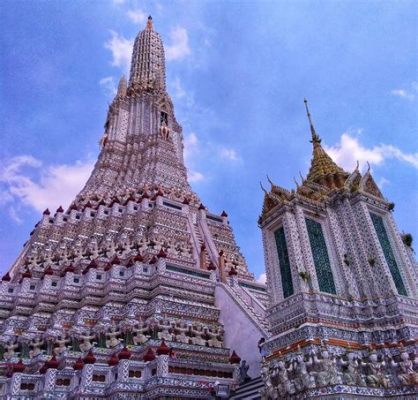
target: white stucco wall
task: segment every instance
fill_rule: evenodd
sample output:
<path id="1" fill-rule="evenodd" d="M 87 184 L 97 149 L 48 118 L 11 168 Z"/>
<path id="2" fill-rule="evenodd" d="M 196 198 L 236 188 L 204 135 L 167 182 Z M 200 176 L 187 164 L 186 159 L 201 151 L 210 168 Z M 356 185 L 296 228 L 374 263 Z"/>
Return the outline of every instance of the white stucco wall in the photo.
<path id="1" fill-rule="evenodd" d="M 243 310 L 234 300 L 229 292 L 220 284 L 218 284 L 215 291 L 216 300 L 215 301 L 216 306 L 221 310 L 220 315 L 220 321 L 224 326 L 225 331 L 224 340 L 224 345 L 237 353 L 241 358 L 241 360 L 246 360 L 250 367 L 248 373 L 250 377 L 254 378 L 260 375 L 260 366 L 261 358 L 257 345 L 260 338 L 264 336 L 262 332 L 258 327 L 248 316 Z"/>

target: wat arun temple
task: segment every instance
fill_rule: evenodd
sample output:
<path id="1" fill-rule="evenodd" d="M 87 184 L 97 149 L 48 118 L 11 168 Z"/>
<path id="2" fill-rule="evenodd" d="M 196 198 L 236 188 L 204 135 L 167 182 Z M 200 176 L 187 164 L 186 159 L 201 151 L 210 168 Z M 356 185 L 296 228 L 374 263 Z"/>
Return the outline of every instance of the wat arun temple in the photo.
<path id="1" fill-rule="evenodd" d="M 109 107 L 99 157 L 87 182 L 68 209 L 45 210 L 18 258 L 0 281 L 0 399 L 15 400 L 38 399 L 139 399 L 417 399 L 417 353 L 418 315 L 416 263 L 410 241 L 399 233 L 392 215 L 393 204 L 384 198 L 369 171 L 344 171 L 324 151 L 305 100 L 313 152 L 309 173 L 290 191 L 271 182 L 266 190 L 258 224 L 262 231 L 267 284 L 256 283 L 237 244 L 226 212 L 212 213 L 190 187 L 184 162 L 182 126 L 176 120 L 173 104 L 166 88 L 164 46 L 150 19 L 134 41 L 129 80 L 122 77 L 115 97 Z"/>

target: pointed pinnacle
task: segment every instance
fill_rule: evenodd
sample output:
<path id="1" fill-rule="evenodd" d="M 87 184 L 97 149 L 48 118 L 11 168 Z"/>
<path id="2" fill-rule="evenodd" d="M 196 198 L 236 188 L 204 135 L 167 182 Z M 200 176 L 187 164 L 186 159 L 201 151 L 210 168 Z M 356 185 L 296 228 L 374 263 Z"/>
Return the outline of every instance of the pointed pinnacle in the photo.
<path id="1" fill-rule="evenodd" d="M 304 97 L 304 101 L 310 127 L 312 139 L 311 140 L 312 143 L 318 143 L 318 145 L 321 141 L 315 130 L 311 117 L 311 115 L 309 111 L 307 99 L 305 98 Z"/>

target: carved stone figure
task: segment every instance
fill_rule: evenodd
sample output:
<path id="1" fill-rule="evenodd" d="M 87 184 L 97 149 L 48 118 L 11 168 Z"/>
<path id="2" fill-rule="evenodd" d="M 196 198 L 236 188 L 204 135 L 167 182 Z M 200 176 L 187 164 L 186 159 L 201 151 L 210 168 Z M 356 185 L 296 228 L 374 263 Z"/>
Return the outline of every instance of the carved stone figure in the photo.
<path id="1" fill-rule="evenodd" d="M 280 397 L 278 397 L 278 392 L 273 385 L 269 370 L 268 364 L 266 362 L 262 362 L 261 371 L 261 377 L 264 383 L 264 388 L 260 391 L 261 397 L 262 400 L 276 400 Z"/>
<path id="2" fill-rule="evenodd" d="M 32 349 L 29 353 L 31 358 L 35 357 L 42 353 L 41 347 L 44 343 L 44 342 L 41 338 L 37 337 L 36 337 L 30 342 L 30 346 Z"/>
<path id="3" fill-rule="evenodd" d="M 93 345 L 92 341 L 96 338 L 95 337 L 94 335 L 84 334 L 86 335 L 81 334 L 80 337 L 80 338 L 82 341 L 79 345 L 80 350 L 84 352 L 86 352 L 90 350 L 96 343 L 95 341 Z"/>
<path id="4" fill-rule="evenodd" d="M 399 380 L 402 385 L 418 385 L 418 373 L 414 371 L 414 362 L 410 358 L 410 354 L 406 351 L 402 351 L 400 355 L 401 360 L 397 363 L 393 360 L 391 356 L 389 356 L 390 360 L 390 365 L 394 368 L 399 368 L 399 372 L 400 372 L 397 376 Z"/>
<path id="5" fill-rule="evenodd" d="M 144 334 L 148 331 L 148 327 L 144 325 L 144 324 L 141 320 L 140 323 L 134 326 L 132 330 L 134 331 L 133 341 L 136 346 L 141 345 L 147 342 L 148 338 L 149 337 Z"/>
<path id="6" fill-rule="evenodd" d="M 380 361 L 379 362 L 377 354 L 373 351 L 369 356 L 369 361 L 365 363 L 363 361 L 361 366 L 365 366 L 367 370 L 367 374 L 366 379 L 367 384 L 373 387 L 382 387 L 386 388 L 389 387 L 390 382 L 388 378 L 385 374 L 385 368 L 386 364 L 384 360 Z"/>
<path id="7" fill-rule="evenodd" d="M 56 339 L 55 344 L 57 345 L 53 350 L 54 354 L 58 356 L 59 355 L 63 353 L 67 350 L 67 343 L 71 342 L 69 338 L 62 337 L 61 335 Z"/>
<path id="8" fill-rule="evenodd" d="M 162 340 L 163 339 L 166 341 L 172 341 L 172 334 L 170 333 L 171 327 L 170 323 L 167 321 L 162 320 L 164 321 L 158 321 L 158 331 L 159 329 L 158 335 L 158 339 Z"/>
<path id="9" fill-rule="evenodd" d="M 295 393 L 295 387 L 293 382 L 289 378 L 288 373 L 292 371 L 293 367 L 291 363 L 287 369 L 285 363 L 285 362 L 281 360 L 277 361 L 277 359 L 273 364 L 272 372 L 271 374 L 272 378 L 277 380 L 277 386 L 280 396 L 284 396 L 286 395 Z"/>
<path id="10" fill-rule="evenodd" d="M 203 330 L 201 325 L 194 325 L 191 330 L 193 335 L 192 339 L 192 343 L 196 345 L 205 346 L 206 344 L 206 340 L 202 337 L 203 333 Z"/>
<path id="11" fill-rule="evenodd" d="M 186 325 L 182 324 L 181 325 L 177 327 L 178 332 L 179 332 L 176 336 L 176 341 L 187 344 L 188 342 L 189 344 L 189 338 L 186 334 L 187 330 L 188 332 L 188 328 Z"/>
<path id="12" fill-rule="evenodd" d="M 222 346 L 222 340 L 218 340 L 222 338 L 221 337 L 218 331 L 216 331 L 214 332 L 209 329 L 206 329 L 206 333 L 209 338 L 208 342 L 209 346 L 214 347 L 221 348 Z"/>
<path id="13" fill-rule="evenodd" d="M 13 339 L 7 343 L 5 347 L 7 350 L 4 355 L 5 359 L 8 360 L 9 360 L 15 356 L 16 351 L 19 346 L 19 344 Z"/>
<path id="14" fill-rule="evenodd" d="M 313 388 L 315 385 L 315 380 L 313 376 L 308 372 L 308 367 L 312 365 L 313 362 L 310 356 L 307 361 L 304 360 L 304 356 L 302 353 L 298 353 L 293 361 L 292 367 L 296 374 L 295 385 L 296 389 L 299 391 L 310 388 Z"/>
<path id="15" fill-rule="evenodd" d="M 119 345 L 120 342 L 121 344 L 121 339 L 118 338 L 118 337 L 121 333 L 121 331 L 117 329 L 116 325 L 113 325 L 110 327 L 110 331 L 106 333 L 106 335 L 108 338 L 108 340 L 106 342 L 106 346 L 109 348 L 113 348 Z"/>
<path id="16" fill-rule="evenodd" d="M 340 365 L 346 368 L 346 372 L 343 373 L 344 382 L 348 385 L 354 385 L 365 386 L 365 382 L 360 370 L 360 363 L 357 354 L 350 350 L 347 354 L 347 361 L 340 359 Z"/>
<path id="17" fill-rule="evenodd" d="M 314 364 L 318 365 L 320 370 L 316 375 L 316 385 L 321 386 L 334 385 L 342 383 L 340 372 L 338 371 L 337 364 L 335 357 L 331 355 L 326 347 L 322 346 L 320 353 L 321 353 L 321 358 L 318 358 L 314 353 L 313 358 Z"/>
<path id="18" fill-rule="evenodd" d="M 242 384 L 250 380 L 252 380 L 251 379 L 248 374 L 249 365 L 246 362 L 246 360 L 242 360 L 239 369 L 239 380 L 240 384 Z"/>

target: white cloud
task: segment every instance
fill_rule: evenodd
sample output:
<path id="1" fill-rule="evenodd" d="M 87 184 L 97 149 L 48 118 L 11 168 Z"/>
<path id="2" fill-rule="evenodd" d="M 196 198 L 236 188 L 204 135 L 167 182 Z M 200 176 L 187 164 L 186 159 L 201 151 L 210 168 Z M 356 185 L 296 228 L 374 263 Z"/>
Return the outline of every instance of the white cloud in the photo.
<path id="1" fill-rule="evenodd" d="M 47 208 L 53 210 L 60 205 L 67 207 L 82 188 L 91 173 L 94 164 L 90 161 L 84 162 L 79 161 L 72 165 L 51 165 L 47 166 L 43 165 L 41 161 L 31 156 L 24 155 L 13 158 L 0 167 L 0 186 L 2 193 L 0 204 L 9 205 L 9 214 L 16 222 L 19 218 L 16 211 L 16 207 L 23 205 L 31 207 L 40 212 Z"/>
<path id="2" fill-rule="evenodd" d="M 114 77 L 110 76 L 108 77 L 102 78 L 99 82 L 100 86 L 102 87 L 104 92 L 106 96 L 112 97 L 116 95 L 117 90 L 116 83 Z"/>
<path id="3" fill-rule="evenodd" d="M 201 181 L 205 178 L 203 174 L 197 171 L 189 170 L 188 173 L 188 181 L 192 183 Z"/>
<path id="4" fill-rule="evenodd" d="M 189 55 L 191 51 L 189 47 L 188 40 L 188 34 L 186 29 L 182 27 L 175 27 L 170 33 L 170 37 L 171 43 L 168 47 L 167 45 L 165 53 L 167 61 L 174 60 L 180 60 Z"/>
<path id="5" fill-rule="evenodd" d="M 222 158 L 232 161 L 238 161 L 239 159 L 236 150 L 235 150 L 231 148 L 221 147 L 219 150 L 219 156 Z"/>
<path id="6" fill-rule="evenodd" d="M 372 165 L 380 165 L 388 159 L 396 159 L 404 162 L 418 169 L 418 153 L 406 153 L 392 145 L 381 144 L 370 148 L 364 147 L 359 141 L 357 137 L 350 135 L 350 133 L 342 133 L 339 143 L 334 146 L 324 146 L 324 148 L 337 164 L 349 171 L 354 170 L 357 160 L 363 168 L 368 161 Z"/>
<path id="7" fill-rule="evenodd" d="M 266 284 L 266 273 L 262 273 L 257 279 L 256 281 L 259 283 Z"/>
<path id="8" fill-rule="evenodd" d="M 175 79 L 171 81 L 171 85 L 173 92 L 173 97 L 177 99 L 183 99 L 187 94 L 182 85 L 179 78 L 177 76 Z"/>
<path id="9" fill-rule="evenodd" d="M 137 24 L 143 24 L 147 20 L 147 16 L 145 12 L 140 9 L 133 9 L 127 11 L 127 17 L 133 22 Z"/>
<path id="10" fill-rule="evenodd" d="M 194 159 L 197 157 L 200 152 L 199 146 L 199 142 L 196 134 L 192 132 L 184 137 L 184 155 L 185 163 L 188 168 L 188 177 L 190 182 L 198 182 L 204 180 L 205 176 L 200 172 L 196 171 L 192 168 L 194 163 Z"/>
<path id="11" fill-rule="evenodd" d="M 415 81 L 410 84 L 408 89 L 401 88 L 399 89 L 395 89 L 391 91 L 391 94 L 398 97 L 411 101 L 415 100 L 415 99 L 418 94 L 418 82 L 415 82 Z"/>
<path id="12" fill-rule="evenodd" d="M 122 68 L 127 75 L 129 72 L 132 52 L 133 44 L 133 39 L 128 39 L 121 35 L 111 30 L 112 37 L 105 43 L 105 48 L 109 49 L 112 53 L 113 60 L 111 65 Z"/>
<path id="13" fill-rule="evenodd" d="M 191 132 L 191 133 L 185 136 L 184 139 L 184 157 L 186 161 L 188 161 L 196 155 L 198 151 L 198 146 L 199 144 L 197 136 L 194 132 Z"/>

